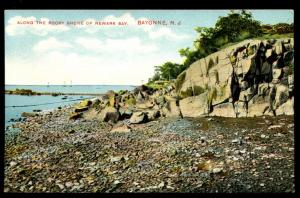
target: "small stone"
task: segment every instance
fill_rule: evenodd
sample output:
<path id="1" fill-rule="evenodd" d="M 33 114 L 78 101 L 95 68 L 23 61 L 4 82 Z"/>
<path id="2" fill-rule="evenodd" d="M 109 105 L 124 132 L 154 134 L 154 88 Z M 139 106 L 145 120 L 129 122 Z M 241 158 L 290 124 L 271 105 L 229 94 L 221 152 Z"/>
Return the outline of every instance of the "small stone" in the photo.
<path id="1" fill-rule="evenodd" d="M 28 184 L 29 185 L 31 186 L 32 185 L 32 181 L 29 181 Z"/>
<path id="2" fill-rule="evenodd" d="M 273 126 L 269 126 L 268 129 L 268 130 L 277 128 L 281 128 L 283 126 L 281 125 L 271 125 Z"/>
<path id="3" fill-rule="evenodd" d="M 262 187 L 266 185 L 264 183 L 260 183 L 261 188 Z"/>
<path id="4" fill-rule="evenodd" d="M 291 147 L 287 150 L 291 152 L 294 151 L 294 148 Z"/>
<path id="5" fill-rule="evenodd" d="M 65 185 L 67 187 L 71 187 L 73 185 L 72 182 L 66 182 Z"/>
<path id="6" fill-rule="evenodd" d="M 239 139 L 235 139 L 230 142 L 234 143 L 238 143 L 239 141 Z"/>
<path id="7" fill-rule="evenodd" d="M 122 183 L 118 180 L 117 180 L 112 183 L 116 185 L 120 183 Z"/>
<path id="8" fill-rule="evenodd" d="M 123 159 L 123 157 L 119 156 L 115 156 L 117 157 L 111 157 L 110 160 L 112 162 L 117 162 Z"/>
<path id="9" fill-rule="evenodd" d="M 261 138 L 265 138 L 267 136 L 263 134 L 262 133 Z"/>
<path id="10" fill-rule="evenodd" d="M 62 184 L 56 184 L 62 191 L 64 189 L 64 185 Z"/>
<path id="11" fill-rule="evenodd" d="M 164 187 L 166 185 L 164 184 L 166 183 L 162 182 L 157 186 L 160 188 Z"/>
<path id="12" fill-rule="evenodd" d="M 215 168 L 211 171 L 214 173 L 219 173 L 224 169 L 220 168 Z"/>
<path id="13" fill-rule="evenodd" d="M 238 161 L 239 159 L 240 158 L 234 157 L 233 156 L 233 161 Z"/>
<path id="14" fill-rule="evenodd" d="M 17 162 L 11 161 L 10 164 L 10 166 L 14 166 L 17 165 Z"/>

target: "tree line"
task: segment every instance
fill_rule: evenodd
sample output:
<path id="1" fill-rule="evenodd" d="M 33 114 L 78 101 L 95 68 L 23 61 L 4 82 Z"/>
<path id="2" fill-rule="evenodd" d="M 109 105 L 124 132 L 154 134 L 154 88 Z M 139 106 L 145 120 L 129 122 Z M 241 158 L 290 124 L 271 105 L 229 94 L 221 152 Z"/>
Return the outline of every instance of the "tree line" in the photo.
<path id="1" fill-rule="evenodd" d="M 198 34 L 197 38 L 194 41 L 192 49 L 188 47 L 179 50 L 180 57 L 184 57 L 184 60 L 182 64 L 174 63 L 169 61 L 161 65 L 155 66 L 155 72 L 153 77 L 147 81 L 152 82 L 159 80 L 169 80 L 176 79 L 179 74 L 183 71 L 187 69 L 192 63 L 206 56 L 219 50 L 226 45 L 232 43 L 238 42 L 246 39 L 258 37 L 266 35 L 293 33 L 294 31 L 294 24 L 281 23 L 275 24 L 277 25 L 262 24 L 258 21 L 253 19 L 251 12 L 244 10 L 239 11 L 241 12 L 230 11 L 227 16 L 219 17 L 214 27 L 196 27 L 195 29 Z"/>

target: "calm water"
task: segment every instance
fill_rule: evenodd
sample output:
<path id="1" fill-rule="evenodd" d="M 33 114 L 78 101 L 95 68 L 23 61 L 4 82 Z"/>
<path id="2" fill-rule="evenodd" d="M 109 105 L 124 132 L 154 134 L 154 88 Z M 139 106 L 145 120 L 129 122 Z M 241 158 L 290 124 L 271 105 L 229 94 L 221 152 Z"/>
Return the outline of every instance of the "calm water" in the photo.
<path id="1" fill-rule="evenodd" d="M 16 88 L 21 89 L 30 89 L 34 91 L 41 92 L 52 92 L 71 93 L 104 93 L 109 90 L 119 91 L 120 90 L 131 90 L 135 87 L 134 86 L 128 85 L 75 85 L 71 86 L 67 85 L 68 86 L 58 85 L 50 85 L 49 87 L 44 85 L 5 85 L 5 89 L 8 90 L 15 90 Z"/>
<path id="2" fill-rule="evenodd" d="M 65 100 L 61 99 L 65 96 L 59 96 L 55 97 L 46 95 L 38 96 L 29 96 L 13 95 L 9 95 L 5 94 L 5 127 L 11 124 L 13 122 L 8 122 L 12 119 L 17 119 L 21 117 L 21 112 L 31 112 L 35 109 L 43 110 L 47 110 L 54 109 L 61 106 L 69 105 L 80 101 L 71 101 L 80 99 L 91 98 L 95 96 L 89 96 L 71 95 Z M 133 90 L 135 86 L 125 85 L 101 85 L 103 86 L 95 85 L 75 85 L 71 86 L 53 85 L 48 87 L 39 85 L 30 86 L 10 85 L 6 85 L 5 88 L 7 90 L 13 90 L 17 88 L 20 89 L 30 89 L 34 91 L 41 92 L 51 92 L 74 93 L 104 93 L 109 90 L 119 91 L 120 90 Z M 11 107 L 14 106 L 21 106 L 24 105 L 36 105 L 38 106 L 20 107 Z M 45 104 L 47 103 L 53 103 L 51 104 Z"/>

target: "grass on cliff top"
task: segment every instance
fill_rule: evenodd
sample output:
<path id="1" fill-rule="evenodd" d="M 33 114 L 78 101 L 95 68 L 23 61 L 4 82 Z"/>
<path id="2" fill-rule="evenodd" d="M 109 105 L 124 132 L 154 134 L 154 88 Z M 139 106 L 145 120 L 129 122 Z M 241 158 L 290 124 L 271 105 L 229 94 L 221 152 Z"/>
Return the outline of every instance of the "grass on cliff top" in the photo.
<path id="1" fill-rule="evenodd" d="M 171 82 L 169 81 L 165 81 L 162 83 L 150 82 L 144 85 L 146 86 L 153 89 L 154 90 L 158 90 L 164 88 L 165 88 L 171 84 Z"/>
<path id="2" fill-rule="evenodd" d="M 264 35 L 259 37 L 249 38 L 248 39 L 254 40 L 258 39 L 259 40 L 274 39 L 289 38 L 294 38 L 294 33 L 287 33 L 285 34 L 264 34 Z M 228 43 L 222 46 L 219 50 L 221 50 L 234 45 L 239 43 L 245 40 L 242 40 L 240 41 Z"/>

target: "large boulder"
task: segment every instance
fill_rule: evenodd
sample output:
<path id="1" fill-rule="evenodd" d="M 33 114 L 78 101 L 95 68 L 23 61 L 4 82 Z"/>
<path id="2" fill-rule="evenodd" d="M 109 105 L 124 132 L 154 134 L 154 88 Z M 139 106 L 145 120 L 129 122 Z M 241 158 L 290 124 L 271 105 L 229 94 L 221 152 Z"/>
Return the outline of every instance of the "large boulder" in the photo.
<path id="1" fill-rule="evenodd" d="M 213 111 L 210 114 L 210 116 L 214 116 L 227 117 L 236 117 L 236 112 L 235 114 L 234 108 L 232 104 L 232 103 L 227 102 L 229 103 L 218 104 L 220 105 L 218 105 L 213 107 Z"/>
<path id="2" fill-rule="evenodd" d="M 77 105 L 77 108 L 81 108 L 88 107 L 92 104 L 92 101 L 88 99 L 86 99 L 82 101 Z"/>
<path id="3" fill-rule="evenodd" d="M 247 102 L 244 102 L 238 101 L 234 103 L 234 112 L 235 110 L 236 117 L 247 117 L 248 115 L 248 109 Z"/>
<path id="4" fill-rule="evenodd" d="M 119 107 L 120 119 L 127 119 L 131 117 L 133 113 L 133 111 L 129 108 L 125 108 L 121 107 L 120 109 Z"/>
<path id="5" fill-rule="evenodd" d="M 152 121 L 160 117 L 160 111 L 158 110 L 150 110 L 145 112 L 147 115 L 148 121 Z"/>
<path id="6" fill-rule="evenodd" d="M 277 108 L 275 112 L 276 112 L 276 115 L 294 115 L 294 97 L 293 97 L 279 107 Z"/>
<path id="7" fill-rule="evenodd" d="M 134 112 L 130 119 L 130 123 L 135 124 L 137 124 L 145 122 L 148 120 L 147 114 L 144 112 Z"/>
<path id="8" fill-rule="evenodd" d="M 99 117 L 100 117 L 100 121 L 104 121 L 106 122 L 110 121 L 114 123 L 116 123 L 119 119 L 120 115 L 118 110 L 116 108 L 112 107 L 109 106 L 102 110 Z"/>
<path id="9" fill-rule="evenodd" d="M 256 95 L 249 101 L 248 106 L 248 112 L 247 116 L 249 117 L 260 116 L 264 115 L 265 112 L 269 109 L 270 109 L 270 99 L 269 95 L 265 96 L 261 95 Z"/>
<path id="10" fill-rule="evenodd" d="M 71 120 L 75 120 L 82 117 L 82 113 L 76 112 L 74 112 L 70 114 L 69 119 Z"/>
<path id="11" fill-rule="evenodd" d="M 24 112 L 20 115 L 23 117 L 33 117 L 38 116 L 38 113 L 26 112 Z"/>
<path id="12" fill-rule="evenodd" d="M 289 97 L 289 88 L 287 86 L 280 84 L 276 86 L 276 92 L 274 104 L 273 109 L 276 109 L 284 103 L 287 102 L 287 101 Z"/>
<path id="13" fill-rule="evenodd" d="M 88 107 L 77 107 L 79 108 L 75 108 L 74 112 L 81 112 L 89 110 L 88 109 Z"/>
<path id="14" fill-rule="evenodd" d="M 208 114 L 209 113 L 208 96 L 208 92 L 204 92 L 206 93 L 201 94 L 198 96 L 190 97 L 180 100 L 179 103 L 180 109 L 183 117 L 193 117 L 204 116 Z"/>
<path id="15" fill-rule="evenodd" d="M 173 101 L 168 101 L 165 106 L 166 107 L 163 107 L 162 111 L 164 116 L 169 117 L 181 117 L 181 114 L 179 106 L 176 104 L 179 102 Z"/>

